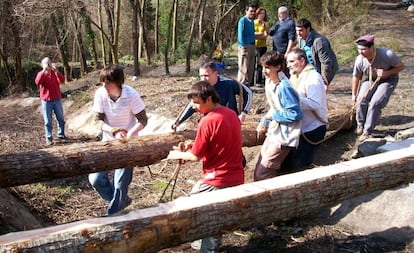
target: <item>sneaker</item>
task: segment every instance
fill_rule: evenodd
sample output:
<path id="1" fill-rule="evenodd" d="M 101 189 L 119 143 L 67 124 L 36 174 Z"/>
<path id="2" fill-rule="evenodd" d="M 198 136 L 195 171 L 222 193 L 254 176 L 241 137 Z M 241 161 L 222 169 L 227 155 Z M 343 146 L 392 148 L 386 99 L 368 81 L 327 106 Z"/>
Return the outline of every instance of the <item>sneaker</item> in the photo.
<path id="1" fill-rule="evenodd" d="M 198 239 L 200 240 L 196 240 L 191 243 L 191 248 L 196 250 L 200 250 L 201 248 L 202 239 Z"/>
<path id="2" fill-rule="evenodd" d="M 53 141 L 49 139 L 46 140 L 46 145 L 49 146 L 53 145 Z"/>
<path id="3" fill-rule="evenodd" d="M 66 136 L 62 135 L 64 136 L 58 136 L 59 139 L 64 140 L 66 139 Z"/>
<path id="4" fill-rule="evenodd" d="M 356 130 L 356 134 L 358 135 L 362 135 L 363 133 L 363 126 L 359 125 L 358 125 Z"/>

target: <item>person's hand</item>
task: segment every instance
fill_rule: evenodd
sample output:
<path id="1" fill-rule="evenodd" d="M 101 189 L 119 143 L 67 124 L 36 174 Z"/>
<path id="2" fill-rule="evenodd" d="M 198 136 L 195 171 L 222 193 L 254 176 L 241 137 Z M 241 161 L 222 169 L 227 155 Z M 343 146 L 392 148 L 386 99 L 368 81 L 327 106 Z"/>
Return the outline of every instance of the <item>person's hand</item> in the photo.
<path id="1" fill-rule="evenodd" d="M 353 94 L 352 95 L 352 102 L 354 102 L 355 104 L 357 97 L 357 96 Z"/>
<path id="2" fill-rule="evenodd" d="M 129 137 L 127 137 L 128 131 L 126 129 L 120 128 L 113 128 L 111 132 L 114 137 L 122 142 L 127 142 L 127 138 Z"/>
<path id="3" fill-rule="evenodd" d="M 243 123 L 245 121 L 246 117 L 247 116 L 245 112 L 241 112 L 238 117 L 239 117 L 240 122 Z"/>
<path id="4" fill-rule="evenodd" d="M 386 77 L 385 74 L 385 73 L 384 69 L 376 69 L 377 76 L 381 78 Z"/>
<path id="5" fill-rule="evenodd" d="M 175 123 L 171 125 L 171 129 L 174 129 L 172 130 L 176 131 L 179 125 L 178 123 Z"/>
<path id="6" fill-rule="evenodd" d="M 173 160 L 182 159 L 183 157 L 182 151 L 175 150 L 171 150 L 168 155 L 166 159 L 169 160 Z"/>

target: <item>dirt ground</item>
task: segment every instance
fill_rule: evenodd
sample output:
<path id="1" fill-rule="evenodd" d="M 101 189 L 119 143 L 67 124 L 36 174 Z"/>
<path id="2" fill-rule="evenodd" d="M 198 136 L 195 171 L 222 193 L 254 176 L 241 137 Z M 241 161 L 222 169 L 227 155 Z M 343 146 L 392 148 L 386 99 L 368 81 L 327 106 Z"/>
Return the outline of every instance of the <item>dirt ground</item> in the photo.
<path id="1" fill-rule="evenodd" d="M 368 235 L 360 235 L 320 218 L 319 211 L 308 216 L 275 223 L 269 220 L 269 225 L 229 233 L 225 234 L 221 251 L 230 253 L 251 252 L 412 252 L 405 246 Z M 87 176 L 78 177 L 4 189 L 0 189 L 0 234 L 43 226 L 49 226 L 105 215 L 107 203 L 99 198 L 87 181 Z M 396 7 L 399 1 L 376 1 L 376 6 L 368 17 L 362 18 L 361 22 L 370 23 L 362 31 L 376 34 L 380 45 L 387 46 L 388 38 L 392 38 L 394 49 L 401 57 L 407 68 L 400 74 L 400 82 L 382 116 L 374 134 L 379 137 L 392 136 L 399 130 L 414 127 L 414 109 L 410 101 L 414 94 L 414 42 L 412 41 L 414 32 L 414 15 L 401 8 Z M 1 98 L 0 103 L 0 133 L 1 155 L 20 152 L 25 152 L 45 147 L 43 124 L 37 94 L 25 94 L 24 96 Z M 163 67 L 153 68 L 143 67 L 143 77 L 139 77 L 138 81 L 132 81 L 129 75 L 127 83 L 139 90 L 155 125 L 170 124 L 187 102 L 185 94 L 189 86 L 195 80 L 196 70 L 189 75 L 184 75 L 184 66 L 171 66 L 171 76 L 163 75 Z M 147 207 L 157 203 L 175 165 L 171 163 L 160 163 L 145 167 L 135 167 L 134 178 L 130 188 L 130 195 L 133 201 L 128 210 Z M 66 96 L 64 100 L 65 114 L 68 121 L 89 109 L 98 78 L 96 71 L 79 80 L 67 84 L 63 89 Z M 315 166 L 326 165 L 342 161 L 349 160 L 355 149 L 356 137 L 353 131 L 342 131 L 322 144 L 315 162 Z M 330 108 L 341 108 L 350 106 L 351 94 L 350 86 L 352 67 L 352 63 L 342 66 L 331 86 L 328 98 Z M 185 165 L 178 179 L 174 198 L 188 194 L 194 182 L 199 179 L 201 166 L 194 163 Z M 254 88 L 254 105 L 248 117 L 248 121 L 257 121 L 262 115 L 255 113 L 265 106 L 264 95 L 262 89 Z M 66 145 L 78 142 L 95 141 L 95 137 L 69 128 L 67 132 L 68 140 L 54 145 Z M 256 155 L 260 147 L 252 147 L 243 149 L 247 159 L 246 182 L 252 182 L 252 177 Z M 197 252 L 187 243 L 177 247 L 162 250 L 161 253 L 184 252 Z M 198 118 L 194 115 L 185 128 L 194 128 Z M 234 77 L 236 73 L 232 70 L 227 70 L 224 75 Z M 131 73 L 127 67 L 127 74 Z"/>

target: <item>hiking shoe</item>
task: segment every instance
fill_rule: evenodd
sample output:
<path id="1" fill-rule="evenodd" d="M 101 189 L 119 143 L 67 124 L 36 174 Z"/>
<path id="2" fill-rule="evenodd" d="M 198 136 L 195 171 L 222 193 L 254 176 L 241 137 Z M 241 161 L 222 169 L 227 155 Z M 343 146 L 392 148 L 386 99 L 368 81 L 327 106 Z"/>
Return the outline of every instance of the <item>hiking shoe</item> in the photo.
<path id="1" fill-rule="evenodd" d="M 363 133 L 363 126 L 359 125 L 358 125 L 356 130 L 356 134 L 358 135 L 362 135 Z"/>
<path id="2" fill-rule="evenodd" d="M 196 240 L 191 243 L 191 248 L 196 250 L 200 250 L 201 248 L 202 239 L 198 239 L 200 240 Z"/>

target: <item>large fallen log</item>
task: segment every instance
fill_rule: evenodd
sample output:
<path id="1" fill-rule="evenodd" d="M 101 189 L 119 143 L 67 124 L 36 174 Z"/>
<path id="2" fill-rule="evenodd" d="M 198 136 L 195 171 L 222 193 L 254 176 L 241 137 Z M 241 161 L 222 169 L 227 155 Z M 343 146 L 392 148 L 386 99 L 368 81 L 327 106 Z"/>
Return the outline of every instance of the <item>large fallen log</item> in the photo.
<path id="1" fill-rule="evenodd" d="M 48 148 L 25 153 L 18 153 L 14 154 L 0 155 L 0 188 L 39 182 L 88 174 L 93 172 L 110 170 L 114 168 L 151 165 L 167 157 L 169 151 L 181 141 L 195 138 L 196 130 L 187 130 L 175 133 L 167 134 L 140 136 L 124 143 L 118 141 L 108 142 L 98 142 L 78 143 Z M 258 140 L 256 130 L 257 122 L 245 122 L 242 127 L 243 141 L 243 146 L 255 146 L 261 144 L 262 140 Z M 345 111 L 336 111 L 336 113 L 330 114 L 334 122 L 344 122 L 336 119 L 349 118 L 343 115 Z M 343 129 L 348 125 L 334 125 Z"/>
<path id="2" fill-rule="evenodd" d="M 7 234 L 0 237 L 0 252 L 139 252 L 144 253 L 156 251 L 208 236 L 223 233 L 237 228 L 263 225 L 289 218 L 301 216 L 325 207 L 332 206 L 345 200 L 372 192 L 391 188 L 414 181 L 414 150 L 408 148 L 318 168 L 212 192 L 185 197 L 146 209 L 132 211 L 124 215 L 92 219 L 41 229 Z"/>

